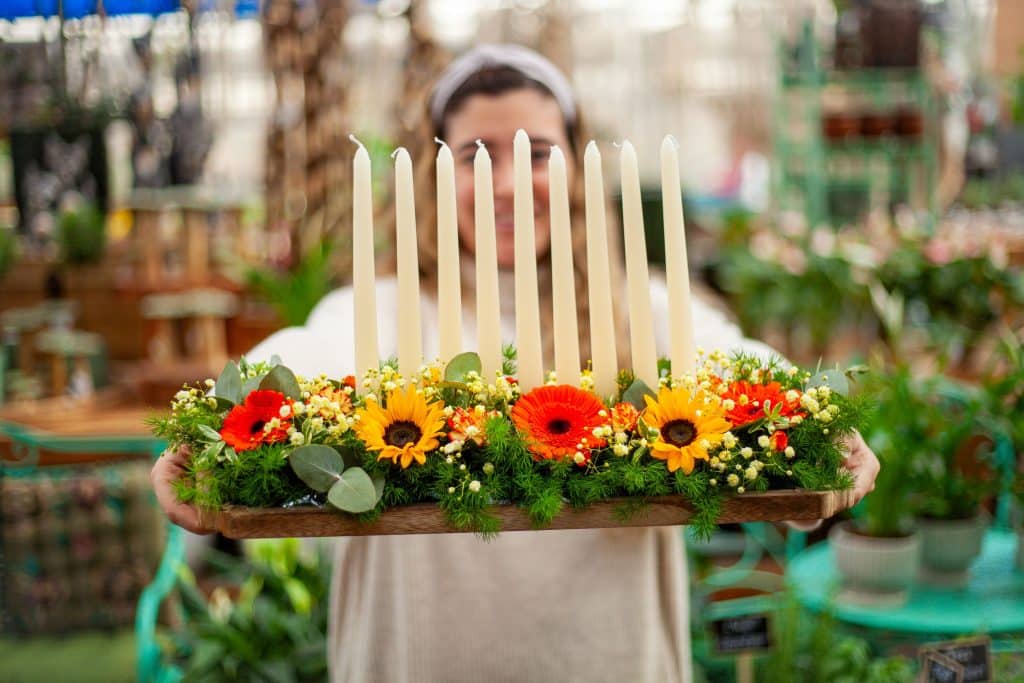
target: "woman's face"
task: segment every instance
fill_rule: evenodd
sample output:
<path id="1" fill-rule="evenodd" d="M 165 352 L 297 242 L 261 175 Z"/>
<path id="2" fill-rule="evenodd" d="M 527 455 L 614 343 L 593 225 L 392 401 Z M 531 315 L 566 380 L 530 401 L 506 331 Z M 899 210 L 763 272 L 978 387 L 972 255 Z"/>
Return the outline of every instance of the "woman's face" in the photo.
<path id="1" fill-rule="evenodd" d="M 474 161 L 478 139 L 484 143 L 491 158 L 493 174 L 497 257 L 499 268 L 510 269 L 514 266 L 514 195 L 513 142 L 516 131 L 521 128 L 530 136 L 532 151 L 535 238 L 537 257 L 545 256 L 550 246 L 550 222 L 548 172 L 548 161 L 551 145 L 557 145 L 565 152 L 569 186 L 572 185 L 575 168 L 560 107 L 553 98 L 532 88 L 523 88 L 496 95 L 477 94 L 469 96 L 458 110 L 448 116 L 446 123 L 446 140 L 454 154 L 459 236 L 462 246 L 472 254 L 475 250 L 474 184 Z"/>

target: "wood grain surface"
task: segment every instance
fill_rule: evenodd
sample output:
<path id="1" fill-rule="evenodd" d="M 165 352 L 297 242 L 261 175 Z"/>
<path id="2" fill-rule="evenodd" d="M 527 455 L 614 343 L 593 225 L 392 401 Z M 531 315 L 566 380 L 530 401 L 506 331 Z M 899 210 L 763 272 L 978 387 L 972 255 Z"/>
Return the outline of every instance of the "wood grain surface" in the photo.
<path id="1" fill-rule="evenodd" d="M 448 525 L 442 511 L 434 504 L 422 503 L 389 509 L 376 522 L 364 523 L 347 514 L 329 508 L 299 507 L 286 509 L 233 507 L 228 506 L 220 510 L 202 512 L 205 527 L 231 538 L 318 537 L 457 533 L 461 531 Z M 726 499 L 718 522 L 723 524 L 758 521 L 803 521 L 829 518 L 853 504 L 853 491 L 825 491 L 781 490 L 739 495 Z M 616 514 L 627 499 L 616 499 L 598 503 L 580 511 L 566 507 L 545 529 L 568 529 L 686 525 L 692 517 L 692 508 L 686 499 L 676 496 L 648 498 L 648 505 L 625 520 L 620 522 Z M 491 509 L 501 520 L 501 531 L 522 531 L 534 529 L 524 511 L 513 505 L 496 505 Z"/>

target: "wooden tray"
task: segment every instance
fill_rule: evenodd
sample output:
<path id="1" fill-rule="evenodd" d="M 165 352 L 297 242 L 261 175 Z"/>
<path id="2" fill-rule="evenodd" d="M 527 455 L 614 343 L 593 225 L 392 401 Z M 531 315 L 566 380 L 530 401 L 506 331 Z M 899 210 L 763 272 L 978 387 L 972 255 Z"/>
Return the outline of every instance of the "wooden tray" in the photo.
<path id="1" fill-rule="evenodd" d="M 374 522 L 364 523 L 347 514 L 325 508 L 303 507 L 284 509 L 227 506 L 220 510 L 202 512 L 203 525 L 210 531 L 216 531 L 230 538 L 319 537 L 457 533 L 461 531 L 448 525 L 440 508 L 431 502 L 392 508 Z M 805 521 L 827 518 L 853 505 L 853 490 L 832 491 L 780 490 L 739 495 L 724 500 L 718 523 Z M 648 498 L 648 505 L 625 521 L 619 521 L 615 510 L 627 499 L 616 499 L 595 504 L 583 510 L 566 509 L 544 529 L 573 529 L 686 525 L 692 517 L 692 508 L 684 498 L 676 496 Z M 521 531 L 534 529 L 524 511 L 513 505 L 498 505 L 492 509 L 500 517 L 502 531 Z"/>

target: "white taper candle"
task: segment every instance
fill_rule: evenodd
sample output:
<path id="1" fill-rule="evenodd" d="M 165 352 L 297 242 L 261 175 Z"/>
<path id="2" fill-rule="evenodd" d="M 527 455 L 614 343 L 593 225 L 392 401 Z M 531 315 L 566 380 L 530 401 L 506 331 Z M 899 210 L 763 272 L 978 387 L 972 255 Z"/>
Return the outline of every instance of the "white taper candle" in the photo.
<path id="1" fill-rule="evenodd" d="M 555 145 L 551 150 L 549 161 L 549 204 L 550 208 L 553 312 L 555 371 L 559 383 L 578 385 L 580 381 L 580 360 L 573 263 L 566 163 L 563 152 Z"/>
<path id="2" fill-rule="evenodd" d="M 679 169 L 678 148 L 673 136 L 665 136 L 661 148 L 661 179 L 665 240 L 666 274 L 668 290 L 670 337 L 670 350 L 671 372 L 674 377 L 694 373 L 696 369 L 696 356 L 689 276 Z"/>
<path id="3" fill-rule="evenodd" d="M 375 275 L 371 163 L 367 151 L 360 141 L 350 134 L 350 139 L 359 146 L 353 160 L 353 262 L 354 336 L 355 369 L 357 378 L 361 380 L 368 370 L 379 366 L 378 327 L 375 290 Z"/>
<path id="4" fill-rule="evenodd" d="M 448 362 L 462 350 L 462 331 L 459 241 L 457 224 L 454 161 L 450 148 L 441 140 L 435 140 L 441 145 L 436 158 L 437 200 L 438 285 L 437 300 L 439 312 L 439 351 L 442 362 Z"/>
<path id="5" fill-rule="evenodd" d="M 623 141 L 621 151 L 621 185 L 623 208 L 624 242 L 625 249 L 630 320 L 630 338 L 633 370 L 637 378 L 656 391 L 658 379 L 656 351 L 651 307 L 648 266 L 640 192 L 639 170 L 635 150 L 630 142 Z"/>
<path id="6" fill-rule="evenodd" d="M 400 147 L 395 154 L 396 247 L 398 299 L 398 355 L 399 371 L 407 380 L 417 373 L 423 362 L 421 338 L 419 277 L 412 166 L 408 152 Z"/>
<path id="7" fill-rule="evenodd" d="M 475 262 L 476 282 L 477 353 L 480 357 L 484 379 L 490 383 L 501 369 L 502 363 L 498 271 L 496 251 L 496 232 L 491 159 L 484 145 L 478 141 L 478 147 L 474 160 Z"/>
<path id="8" fill-rule="evenodd" d="M 587 231 L 587 261 L 592 373 L 595 389 L 599 396 L 607 398 L 615 392 L 618 370 L 616 341 L 610 273 L 606 219 L 606 210 L 601 157 L 595 141 L 590 141 L 586 148 L 584 158 L 586 227 Z"/>
<path id="9" fill-rule="evenodd" d="M 513 158 L 514 176 L 514 230 L 516 337 L 518 379 L 522 391 L 526 392 L 543 383 L 543 371 L 537 278 L 534 211 L 532 179 L 532 153 L 530 140 L 525 131 L 521 129 L 515 133 Z"/>

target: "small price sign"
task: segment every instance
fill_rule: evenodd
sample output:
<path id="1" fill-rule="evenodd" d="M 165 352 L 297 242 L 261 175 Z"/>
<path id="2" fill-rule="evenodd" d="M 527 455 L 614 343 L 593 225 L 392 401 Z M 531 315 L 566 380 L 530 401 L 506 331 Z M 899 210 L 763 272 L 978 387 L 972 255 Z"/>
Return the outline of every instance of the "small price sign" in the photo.
<path id="1" fill-rule="evenodd" d="M 993 683 L 991 652 L 991 640 L 987 636 L 930 644 L 921 648 L 922 673 L 928 673 L 926 666 L 929 662 L 935 676 L 948 675 L 940 670 L 950 668 L 950 662 L 959 666 L 962 670 L 962 676 L 958 678 L 925 678 L 926 681 L 951 681 L 955 683 Z"/>
<path id="2" fill-rule="evenodd" d="M 921 661 L 921 673 L 918 680 L 922 683 L 964 683 L 964 667 L 956 661 L 936 651 L 929 651 L 922 654 Z"/>
<path id="3" fill-rule="evenodd" d="M 719 619 L 711 622 L 711 630 L 713 638 L 715 652 L 720 655 L 728 655 L 769 649 L 772 645 L 770 630 L 770 619 L 768 614 L 755 614 Z"/>

